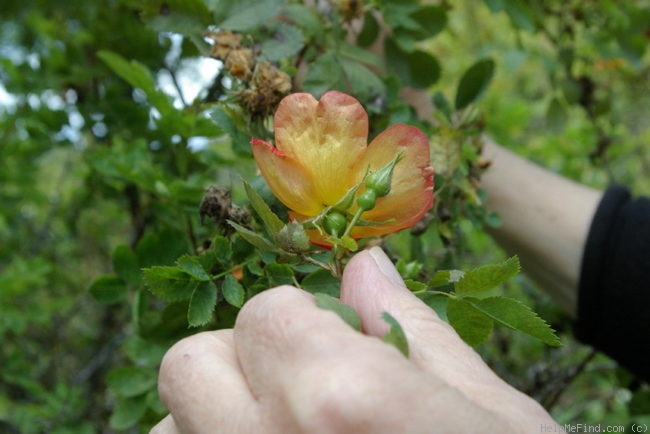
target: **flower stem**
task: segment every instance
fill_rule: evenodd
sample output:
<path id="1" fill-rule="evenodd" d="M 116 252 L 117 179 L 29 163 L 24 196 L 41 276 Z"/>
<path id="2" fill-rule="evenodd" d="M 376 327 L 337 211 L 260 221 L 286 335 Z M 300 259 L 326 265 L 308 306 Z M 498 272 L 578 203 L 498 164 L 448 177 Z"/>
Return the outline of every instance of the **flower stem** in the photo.
<path id="1" fill-rule="evenodd" d="M 356 224 L 365 210 L 359 208 L 354 215 L 350 221 L 345 231 L 341 237 L 342 238 L 349 236 L 353 228 Z"/>

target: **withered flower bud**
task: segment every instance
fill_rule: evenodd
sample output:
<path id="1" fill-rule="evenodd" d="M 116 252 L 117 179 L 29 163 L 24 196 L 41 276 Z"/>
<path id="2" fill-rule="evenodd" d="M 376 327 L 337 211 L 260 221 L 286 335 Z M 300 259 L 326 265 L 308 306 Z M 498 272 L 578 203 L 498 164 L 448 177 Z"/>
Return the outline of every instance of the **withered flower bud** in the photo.
<path id="1" fill-rule="evenodd" d="M 254 71 L 249 88 L 240 93 L 245 108 L 254 116 L 265 116 L 273 113 L 277 105 L 284 95 L 290 91 L 292 86 L 290 76 L 270 63 L 265 61 L 257 64 Z"/>
<path id="2" fill-rule="evenodd" d="M 230 31 L 207 32 L 206 37 L 210 39 L 215 43 L 212 46 L 210 56 L 220 60 L 224 60 L 230 52 L 241 47 L 242 35 L 234 33 Z"/>
<path id="3" fill-rule="evenodd" d="M 364 7 L 363 0 L 330 0 L 330 2 L 335 9 L 341 14 L 346 21 L 351 21 L 362 16 Z"/>
<path id="4" fill-rule="evenodd" d="M 239 48 L 230 52 L 226 58 L 225 65 L 226 69 L 235 77 L 243 81 L 248 81 L 251 77 L 253 68 L 255 61 L 253 51 L 248 48 Z"/>

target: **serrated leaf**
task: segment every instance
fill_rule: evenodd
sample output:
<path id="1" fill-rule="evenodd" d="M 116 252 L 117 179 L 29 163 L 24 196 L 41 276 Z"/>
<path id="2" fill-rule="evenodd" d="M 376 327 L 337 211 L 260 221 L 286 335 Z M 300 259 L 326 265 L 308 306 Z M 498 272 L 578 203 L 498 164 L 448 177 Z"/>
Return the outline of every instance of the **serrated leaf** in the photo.
<path id="1" fill-rule="evenodd" d="M 115 275 L 107 275 L 101 276 L 92 283 L 89 289 L 90 294 L 99 302 L 105 304 L 109 304 L 119 302 L 125 298 L 127 291 L 127 287 L 123 279 Z"/>
<path id="2" fill-rule="evenodd" d="M 250 30 L 260 25 L 280 12 L 283 4 L 283 0 L 220 0 L 214 11 L 218 13 L 219 18 L 223 19 L 216 27 L 229 30 L 238 31 Z"/>
<path id="3" fill-rule="evenodd" d="M 340 90 L 347 91 L 352 91 L 359 97 L 365 99 L 385 95 L 386 91 L 385 86 L 381 79 L 372 71 L 366 66 L 358 61 L 340 57 L 339 61 L 342 67 L 344 77 L 343 81 L 338 83 L 336 87 Z"/>
<path id="4" fill-rule="evenodd" d="M 268 279 L 271 286 L 290 285 L 295 285 L 295 279 L 294 272 L 288 264 L 270 263 L 265 268 L 265 273 Z"/>
<path id="5" fill-rule="evenodd" d="M 516 275 L 520 270 L 520 265 L 518 257 L 514 256 L 501 263 L 495 264 L 487 264 L 474 269 L 465 271 L 461 279 L 455 283 L 455 290 L 458 295 L 470 295 L 490 290 L 505 282 Z"/>
<path id="6" fill-rule="evenodd" d="M 162 300 L 171 303 L 188 299 L 199 282 L 177 267 L 169 266 L 155 266 L 143 270 L 143 281 L 147 288 L 155 295 Z"/>
<path id="7" fill-rule="evenodd" d="M 440 270 L 436 271 L 429 281 L 427 286 L 434 288 L 448 285 L 454 283 L 458 282 L 464 276 L 464 272 L 460 270 Z"/>
<path id="8" fill-rule="evenodd" d="M 390 326 L 390 330 L 383 336 L 383 341 L 392 345 L 396 347 L 405 357 L 409 358 L 409 347 L 407 339 L 405 334 L 401 326 L 397 320 L 391 315 L 387 312 L 382 312 L 382 319 L 387 322 Z"/>
<path id="9" fill-rule="evenodd" d="M 131 397 L 143 394 L 156 386 L 157 378 L 157 370 L 152 368 L 148 368 L 131 366 L 129 367 L 123 367 L 115 368 L 108 372 L 106 379 L 107 384 L 110 390 L 118 396 L 123 397 Z"/>
<path id="10" fill-rule="evenodd" d="M 303 84 L 304 89 L 319 99 L 326 91 L 336 88 L 338 83 L 342 82 L 343 74 L 343 70 L 338 58 L 334 53 L 328 52 L 319 57 L 309 65 Z"/>
<path id="11" fill-rule="evenodd" d="M 349 325 L 357 331 L 361 331 L 361 319 L 355 310 L 350 306 L 327 294 L 321 293 L 315 293 L 314 296 L 316 300 L 316 306 L 322 309 L 333 311 L 343 320 Z"/>
<path id="12" fill-rule="evenodd" d="M 284 227 L 284 224 L 280 218 L 275 214 L 264 200 L 248 182 L 244 182 L 245 190 L 250 203 L 253 208 L 262 221 L 263 224 L 268 233 L 273 237 Z"/>
<path id="13" fill-rule="evenodd" d="M 479 60 L 475 63 L 465 72 L 461 78 L 457 89 L 455 101 L 455 106 L 457 110 L 461 110 L 479 98 L 488 86 L 494 74 L 495 64 L 492 59 L 487 58 Z"/>
<path id="14" fill-rule="evenodd" d="M 550 326 L 541 318 L 527 306 L 519 301 L 511 298 L 497 296 L 483 299 L 479 299 L 471 297 L 465 297 L 462 299 L 491 318 L 498 323 L 510 328 L 524 333 L 536 338 L 549 345 L 554 346 L 560 346 L 562 345 L 558 337 Z"/>
<path id="15" fill-rule="evenodd" d="M 232 274 L 225 275 L 224 281 L 222 287 L 222 293 L 226 301 L 233 306 L 239 308 L 243 305 L 245 298 L 245 291 L 241 284 L 238 282 Z"/>
<path id="16" fill-rule="evenodd" d="M 232 221 L 228 220 L 228 224 L 233 227 L 240 236 L 245 240 L 254 246 L 264 251 L 278 251 L 277 247 L 268 240 L 259 234 L 248 229 Z"/>
<path id="17" fill-rule="evenodd" d="M 279 23 L 275 29 L 272 38 L 268 38 L 261 44 L 261 52 L 265 59 L 274 62 L 295 55 L 303 48 L 305 41 L 302 32 L 295 26 L 283 23 Z"/>
<path id="18" fill-rule="evenodd" d="M 314 294 L 317 293 L 321 293 L 329 295 L 333 297 L 338 297 L 340 293 L 340 281 L 332 275 L 329 271 L 322 269 L 318 269 L 305 277 L 301 282 L 301 288 Z"/>
<path id="19" fill-rule="evenodd" d="M 197 280 L 202 281 L 209 281 L 210 277 L 203 267 L 199 260 L 197 256 L 183 255 L 176 262 L 179 269 L 180 269 Z"/>
<path id="20" fill-rule="evenodd" d="M 188 323 L 190 327 L 196 327 L 204 325 L 212 319 L 215 306 L 217 302 L 217 288 L 210 282 L 203 282 L 197 286 L 192 293 L 189 304 L 187 315 Z"/>
<path id="21" fill-rule="evenodd" d="M 463 299 L 449 298 L 447 305 L 446 312 L 447 318 L 450 324 L 464 341 L 471 346 L 476 346 L 486 341 L 492 331 L 494 320 L 490 317 L 474 307 L 472 304 L 467 302 Z"/>

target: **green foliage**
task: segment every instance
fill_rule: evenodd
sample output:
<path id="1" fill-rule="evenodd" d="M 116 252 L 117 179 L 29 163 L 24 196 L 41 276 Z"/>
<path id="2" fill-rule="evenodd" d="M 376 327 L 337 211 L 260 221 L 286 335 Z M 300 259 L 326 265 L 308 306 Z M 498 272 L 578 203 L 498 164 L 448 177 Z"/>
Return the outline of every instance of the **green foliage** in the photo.
<path id="1" fill-rule="evenodd" d="M 486 89 L 493 76 L 495 68 L 495 62 L 491 59 L 482 59 L 473 64 L 461 77 L 456 93 L 455 102 L 456 109 L 460 110 L 466 107 L 477 99 Z"/>
<path id="2" fill-rule="evenodd" d="M 323 309 L 332 311 L 336 314 L 351 327 L 357 331 L 361 331 L 361 320 L 356 311 L 351 307 L 339 301 L 338 299 L 323 293 L 316 293 L 315 296 L 317 306 Z"/>
<path id="3" fill-rule="evenodd" d="M 308 244 L 305 226 L 289 222 L 285 208 L 273 199 L 255 169 L 249 138 L 272 138 L 271 113 L 287 92 L 341 90 L 358 97 L 370 115 L 371 136 L 397 122 L 420 126 L 430 137 L 436 178 L 435 207 L 426 223 L 380 241 L 395 260 L 409 287 L 439 313 L 508 380 L 546 404 L 561 421 L 648 420 L 648 390 L 629 381 L 604 358 L 589 359 L 570 335 L 570 322 L 520 275 L 517 259 L 505 260 L 485 236 L 485 229 L 500 222 L 484 208 L 485 195 L 477 187 L 482 165 L 477 137 L 483 132 L 565 175 L 599 188 L 612 180 L 630 185 L 635 192 L 650 194 L 648 147 L 648 24 L 650 12 L 643 1 L 545 2 L 502 0 L 430 3 L 411 0 L 369 2 L 351 16 L 335 1 L 325 12 L 298 2 L 274 0 L 130 0 L 86 2 L 4 0 L 0 6 L 0 336 L 0 432 L 44 433 L 146 432 L 167 413 L 156 392 L 157 372 L 164 352 L 180 338 L 199 331 L 232 327 L 240 307 L 258 292 L 280 284 L 298 285 L 329 305 L 353 313 L 338 302 L 340 270 L 326 266 L 346 259 Z M 253 64 L 235 63 L 208 35 L 226 28 L 241 38 L 234 48 L 252 51 Z M 425 91 L 435 108 L 434 115 L 420 116 L 402 92 L 405 85 Z M 386 338 L 405 352 L 408 347 L 398 323 L 385 314 L 391 329 Z M 374 51 L 367 50 L 380 33 L 379 12 L 392 30 Z M 350 252 L 366 245 L 342 235 L 335 250 Z M 333 211 L 346 211 L 358 193 L 354 189 Z M 557 330 L 565 346 L 556 348 L 557 338 L 541 316 Z M 254 76 L 267 61 L 272 75 Z M 348 22 L 363 16 L 358 28 Z"/>
<path id="4" fill-rule="evenodd" d="M 520 264 L 516 255 L 501 263 L 483 265 L 466 271 L 456 270 L 440 270 L 435 273 L 426 285 L 412 287 L 415 293 L 426 299 L 432 296 L 448 298 L 443 315 L 466 342 L 473 346 L 483 343 L 488 339 L 495 323 L 527 334 L 549 345 L 556 346 L 560 345 L 560 340 L 550 326 L 527 306 L 515 299 L 486 293 L 503 284 L 520 272 Z"/>
<path id="5" fill-rule="evenodd" d="M 409 358 L 409 348 L 407 339 L 405 334 L 401 326 L 397 320 L 391 315 L 387 312 L 383 312 L 381 318 L 389 324 L 390 328 L 383 338 L 384 342 L 386 342 L 396 347 L 405 357 Z"/>

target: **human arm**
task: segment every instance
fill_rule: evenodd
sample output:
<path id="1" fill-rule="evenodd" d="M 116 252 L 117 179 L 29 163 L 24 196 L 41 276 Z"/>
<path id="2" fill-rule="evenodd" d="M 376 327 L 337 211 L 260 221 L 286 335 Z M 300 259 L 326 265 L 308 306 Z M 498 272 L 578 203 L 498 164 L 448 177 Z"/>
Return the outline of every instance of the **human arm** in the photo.
<path id="1" fill-rule="evenodd" d="M 650 329 L 650 316 L 647 309 L 650 304 L 650 199 L 641 197 L 634 199 L 625 187 L 613 186 L 602 192 L 585 187 L 542 168 L 504 149 L 488 139 L 482 155 L 493 163 L 482 177 L 482 186 L 488 193 L 487 207 L 501 215 L 504 224 L 500 227 L 492 230 L 492 235 L 505 249 L 520 256 L 524 271 L 539 283 L 575 320 L 575 335 L 582 341 L 607 354 L 641 378 L 650 379 L 650 354 L 647 350 L 647 340 L 639 340 L 639 333 Z"/>
<path id="2" fill-rule="evenodd" d="M 483 155 L 491 164 L 481 178 L 481 187 L 488 192 L 487 208 L 499 214 L 502 220 L 502 226 L 491 230 L 491 234 L 504 249 L 519 256 L 525 272 L 540 284 L 558 304 L 574 318 L 577 312 L 578 289 L 583 253 L 592 219 L 602 197 L 602 192 L 582 185 L 547 170 L 503 148 L 487 137 L 484 141 Z"/>
<path id="3" fill-rule="evenodd" d="M 279 287 L 264 292 L 251 299 L 241 310 L 234 329 L 198 334 L 175 345 L 164 358 L 159 381 L 160 395 L 171 414 L 151 432 L 158 434 L 227 432 L 232 433 L 378 433 L 473 432 L 530 432 L 545 424 L 553 424 L 551 417 L 533 400 L 504 383 L 458 335 L 429 308 L 406 289 L 395 269 L 380 249 L 374 249 L 357 254 L 347 266 L 342 281 L 342 300 L 354 308 L 361 316 L 364 334 L 354 331 L 332 312 L 317 308 L 312 295 L 292 287 Z M 380 318 L 383 311 L 391 313 L 401 324 L 409 342 L 411 353 L 408 359 L 393 347 L 379 340 L 389 326 Z"/>

